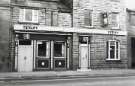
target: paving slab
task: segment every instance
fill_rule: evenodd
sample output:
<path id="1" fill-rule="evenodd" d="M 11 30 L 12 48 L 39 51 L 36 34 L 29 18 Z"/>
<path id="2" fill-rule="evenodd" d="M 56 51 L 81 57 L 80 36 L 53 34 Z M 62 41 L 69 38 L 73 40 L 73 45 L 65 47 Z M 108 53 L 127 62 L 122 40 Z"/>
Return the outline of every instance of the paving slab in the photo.
<path id="1" fill-rule="evenodd" d="M 46 71 L 38 72 L 40 71 L 32 72 L 12 72 L 0 73 L 0 81 L 16 80 L 41 80 L 56 79 L 62 79 L 77 78 L 88 78 L 103 77 L 116 77 L 131 76 L 135 76 L 135 70 L 131 69 L 113 69 L 109 70 L 98 70 L 82 71 Z"/>

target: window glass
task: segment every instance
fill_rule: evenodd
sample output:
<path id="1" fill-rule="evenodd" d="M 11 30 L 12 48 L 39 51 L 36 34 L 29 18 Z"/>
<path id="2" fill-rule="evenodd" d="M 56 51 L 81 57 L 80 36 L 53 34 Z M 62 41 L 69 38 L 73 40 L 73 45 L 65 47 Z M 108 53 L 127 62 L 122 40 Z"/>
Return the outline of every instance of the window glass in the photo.
<path id="1" fill-rule="evenodd" d="M 65 47 L 64 43 L 54 43 L 54 57 L 64 57 L 64 47 Z"/>
<path id="2" fill-rule="evenodd" d="M 119 53 L 120 49 L 119 46 L 119 42 L 115 40 L 112 40 L 108 41 L 108 45 L 107 43 L 108 49 L 107 48 L 108 51 L 108 55 L 107 60 L 119 60 L 120 58 L 120 51 Z"/>
<path id="3" fill-rule="evenodd" d="M 31 45 L 31 40 L 19 40 L 19 45 Z"/>
<path id="4" fill-rule="evenodd" d="M 45 45 L 48 43 L 44 42 L 40 42 L 38 45 L 38 56 L 46 56 L 46 53 L 47 49 L 46 51 L 47 46 Z"/>
<path id="5" fill-rule="evenodd" d="M 87 44 L 88 42 L 88 37 L 86 37 L 80 36 L 79 38 L 79 42 L 82 44 Z"/>
<path id="6" fill-rule="evenodd" d="M 112 22 L 111 23 L 112 27 L 119 27 L 119 14 L 117 13 L 112 13 L 112 17 L 111 20 Z"/>
<path id="7" fill-rule="evenodd" d="M 57 26 L 58 24 L 58 16 L 57 12 L 53 12 L 52 10 L 51 15 L 51 26 Z"/>
<path id="8" fill-rule="evenodd" d="M 115 59 L 115 46 L 110 46 L 110 59 Z"/>
<path id="9" fill-rule="evenodd" d="M 103 27 L 108 25 L 108 14 L 106 13 L 101 13 L 101 22 Z"/>
<path id="10" fill-rule="evenodd" d="M 132 14 L 130 17 L 130 23 L 131 25 L 135 25 L 135 14 Z"/>
<path id="11" fill-rule="evenodd" d="M 92 26 L 92 11 L 88 10 L 85 12 L 84 21 L 85 26 Z"/>
<path id="12" fill-rule="evenodd" d="M 32 10 L 30 9 L 26 9 L 25 12 L 25 20 L 28 21 L 32 21 Z"/>
<path id="13" fill-rule="evenodd" d="M 19 22 L 27 22 L 38 23 L 38 10 L 30 9 L 20 9 L 19 20 Z"/>

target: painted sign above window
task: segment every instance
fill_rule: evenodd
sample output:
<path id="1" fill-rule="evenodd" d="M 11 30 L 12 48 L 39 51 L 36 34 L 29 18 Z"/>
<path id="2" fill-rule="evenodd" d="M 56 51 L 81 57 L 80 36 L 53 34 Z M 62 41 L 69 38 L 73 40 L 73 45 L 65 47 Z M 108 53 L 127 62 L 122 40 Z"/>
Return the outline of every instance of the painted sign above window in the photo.
<path id="1" fill-rule="evenodd" d="M 19 22 L 26 22 L 29 23 L 27 22 L 32 23 L 38 23 L 38 10 L 28 9 L 20 9 Z"/>

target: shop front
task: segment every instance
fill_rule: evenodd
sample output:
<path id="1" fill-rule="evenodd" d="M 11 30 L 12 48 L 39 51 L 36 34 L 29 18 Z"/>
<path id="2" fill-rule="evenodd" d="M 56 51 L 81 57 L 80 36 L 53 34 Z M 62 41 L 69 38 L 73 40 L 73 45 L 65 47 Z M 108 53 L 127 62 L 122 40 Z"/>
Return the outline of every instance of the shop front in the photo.
<path id="1" fill-rule="evenodd" d="M 15 42 L 16 40 L 15 53 L 15 69 L 19 72 L 39 71 L 56 70 L 68 70 L 70 68 L 69 65 L 69 60 L 71 60 L 71 56 L 70 58 L 71 52 L 68 50 L 70 50 L 72 41 L 72 34 L 69 34 L 49 32 L 45 33 L 47 32 L 39 33 L 38 31 L 34 32 L 30 31 L 26 32 L 27 31 L 17 31 L 15 32 L 16 37 Z"/>

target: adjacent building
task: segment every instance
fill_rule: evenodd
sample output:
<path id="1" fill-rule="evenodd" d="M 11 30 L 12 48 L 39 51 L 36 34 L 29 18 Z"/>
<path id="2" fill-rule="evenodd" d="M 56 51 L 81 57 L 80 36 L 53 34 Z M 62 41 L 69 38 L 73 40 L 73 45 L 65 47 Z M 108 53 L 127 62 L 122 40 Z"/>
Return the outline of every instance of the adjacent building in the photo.
<path id="1" fill-rule="evenodd" d="M 64 0 L 11 0 L 9 7 L 10 7 L 10 12 L 7 20 L 10 20 L 9 23 L 4 26 L 2 34 L 3 34 L 4 40 L 7 40 L 3 44 L 6 48 L 1 55 L 6 56 L 4 55 L 9 55 L 9 60 L 10 68 L 14 71 L 22 72 L 37 71 L 48 71 L 53 70 L 51 71 L 60 70 L 80 70 L 99 69 L 122 68 L 129 68 L 129 60 L 127 50 L 127 35 L 126 24 L 127 26 L 126 18 L 127 14 L 126 12 L 126 8 L 124 7 L 123 0 Z"/>
<path id="2" fill-rule="evenodd" d="M 10 5 L 9 7 L 10 1 L 8 0 L 1 0 L 0 5 L 0 71 L 4 72 L 5 71 L 10 71 L 10 63 L 9 48 L 9 39 L 10 41 L 9 37 L 10 31 L 9 32 L 10 26 Z"/>
<path id="3" fill-rule="evenodd" d="M 128 38 L 128 56 L 129 60 L 128 64 L 129 62 L 129 67 L 131 68 L 135 68 L 135 52 L 134 54 L 135 50 L 135 10 L 131 9 L 133 10 L 129 9 L 127 9 L 127 18 L 126 16 L 127 20 L 127 24 Z"/>

